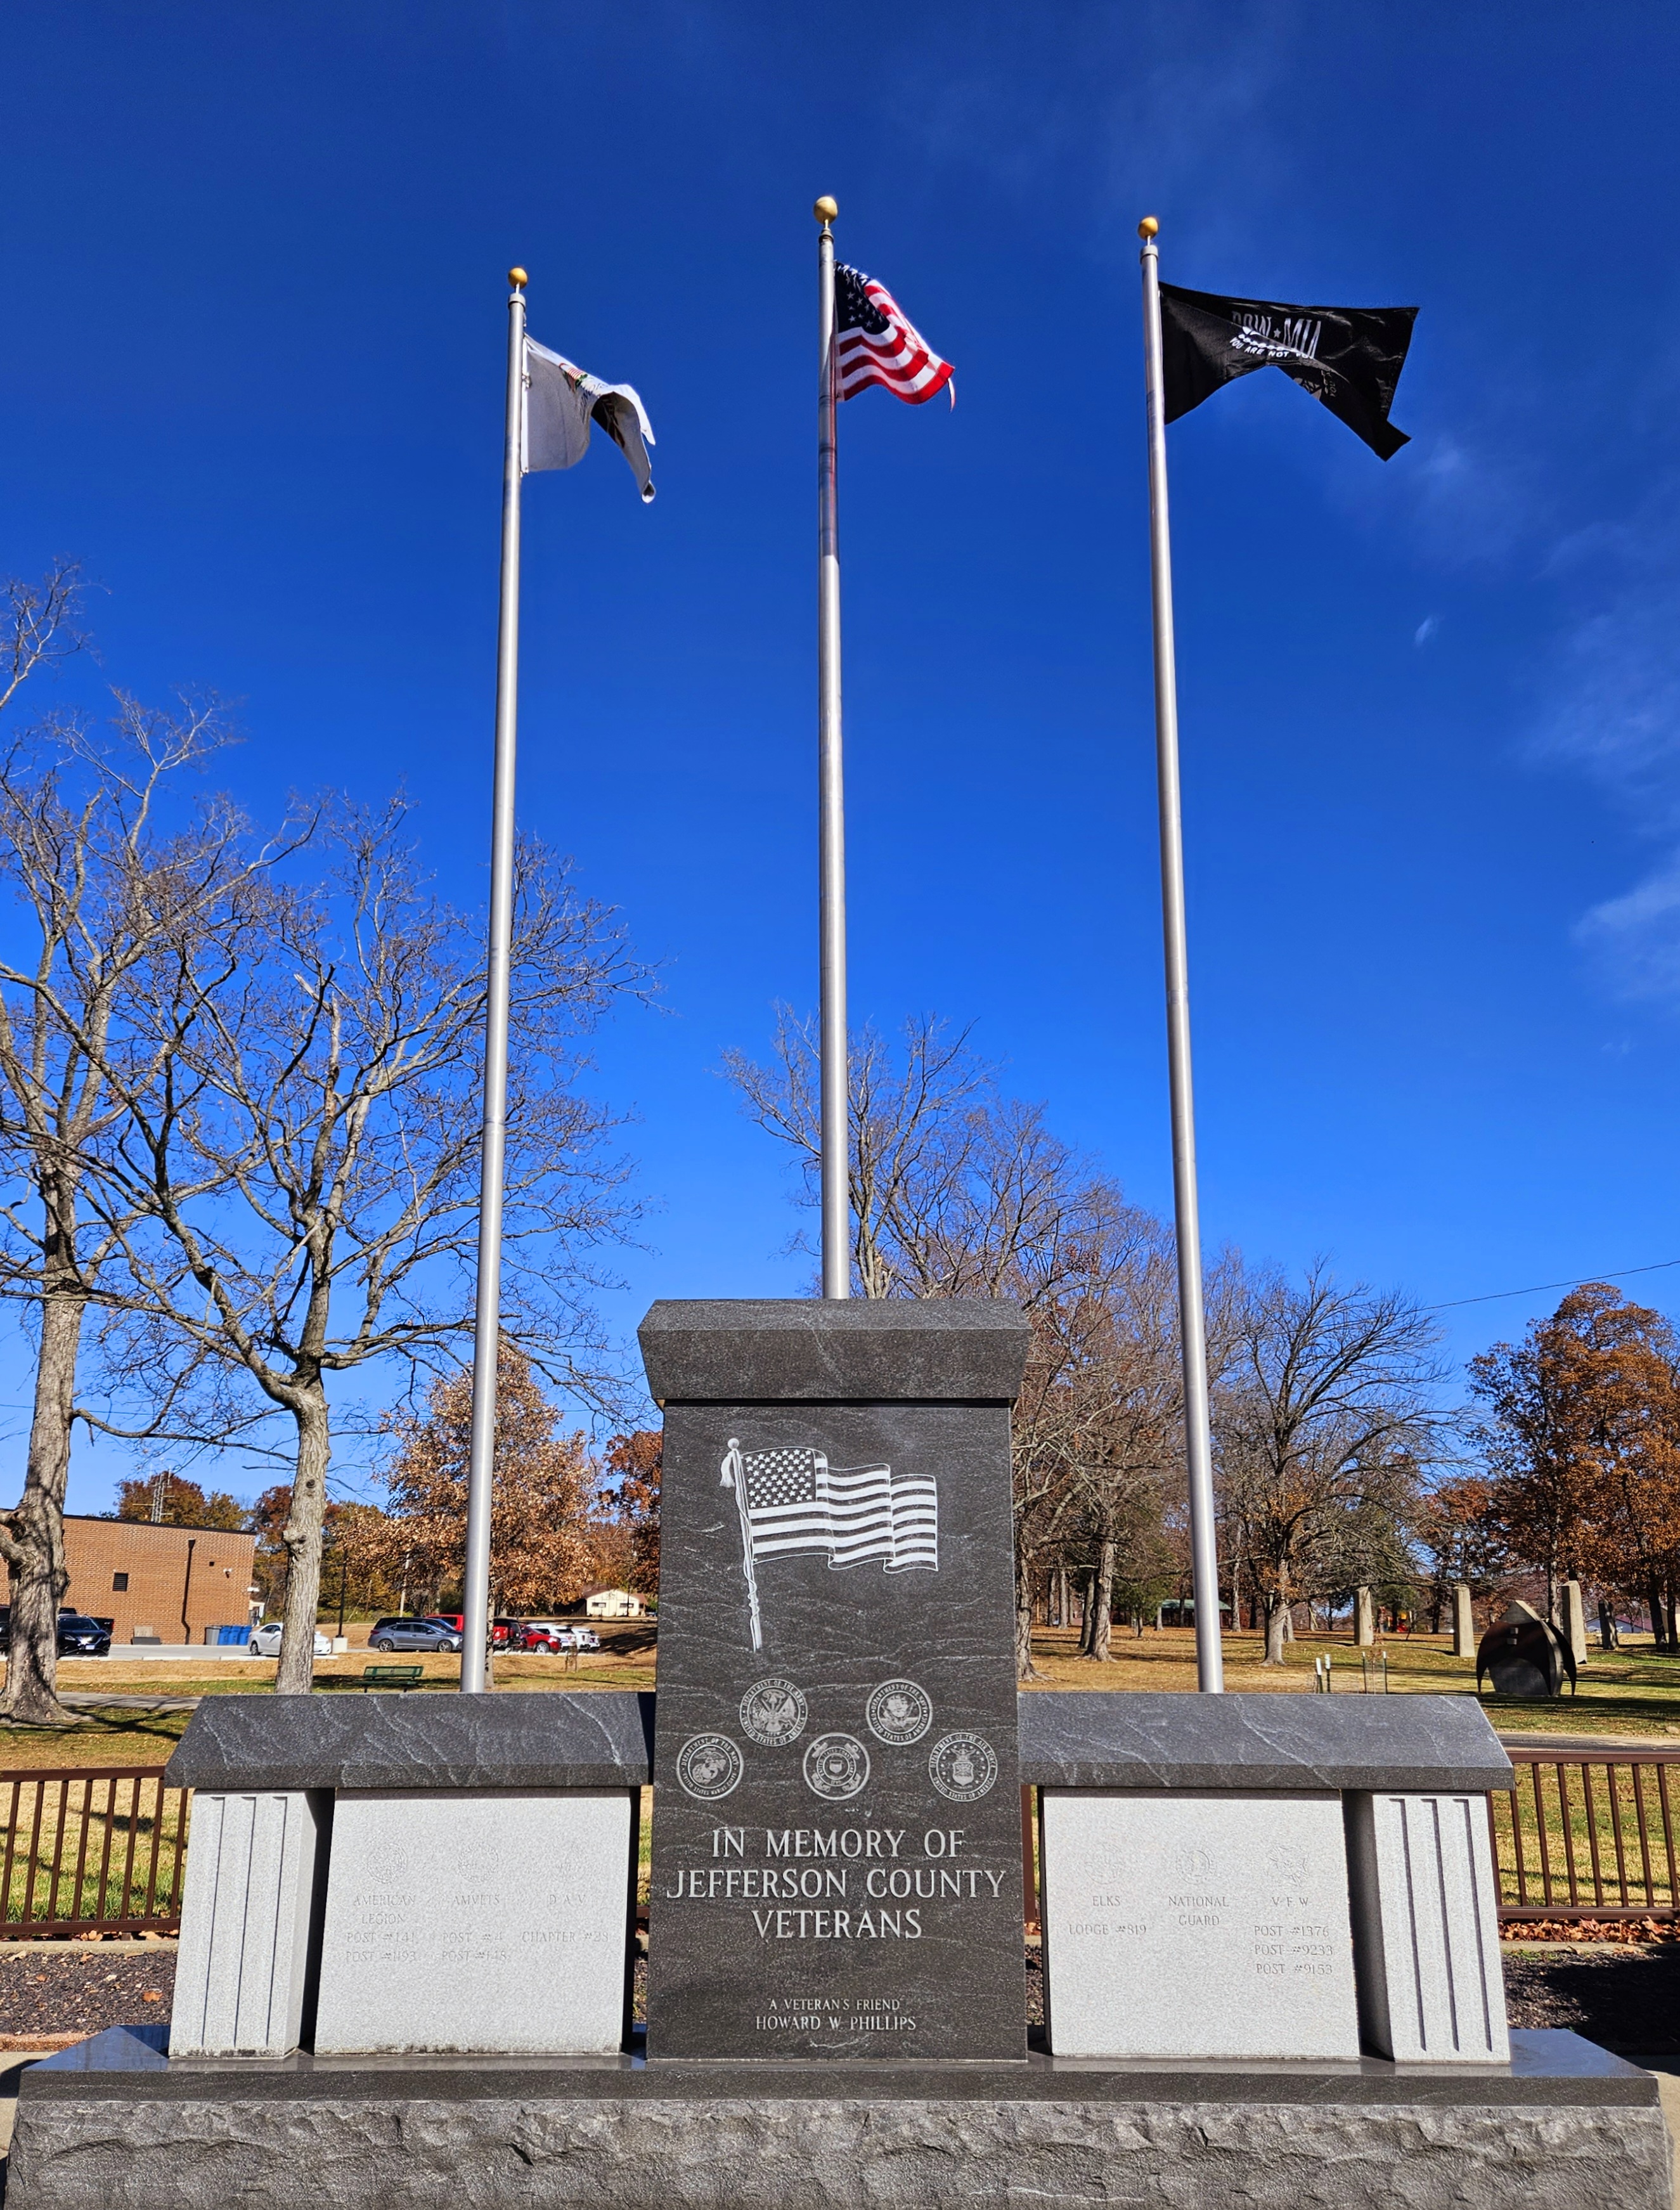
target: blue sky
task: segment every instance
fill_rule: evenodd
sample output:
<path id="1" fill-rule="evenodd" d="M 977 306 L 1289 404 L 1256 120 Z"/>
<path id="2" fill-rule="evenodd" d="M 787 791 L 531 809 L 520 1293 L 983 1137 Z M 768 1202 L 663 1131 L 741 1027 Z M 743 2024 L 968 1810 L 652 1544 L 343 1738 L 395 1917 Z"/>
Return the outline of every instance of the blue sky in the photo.
<path id="1" fill-rule="evenodd" d="M 227 777 L 259 814 L 327 781 L 373 800 L 402 780 L 442 885 L 477 900 L 486 860 L 506 265 L 529 268 L 533 335 L 644 395 L 657 432 L 658 502 L 645 511 L 612 450 L 527 486 L 520 810 L 663 966 L 663 1012 L 626 1016 L 601 1042 L 601 1092 L 640 1116 L 631 1138 L 655 1215 L 608 1317 L 625 1332 L 654 1295 L 803 1293 L 785 1169 L 714 1072 L 724 1047 L 764 1048 L 775 999 L 814 1002 L 814 195 L 836 194 L 841 255 L 886 281 L 958 371 L 955 413 L 867 395 L 843 410 L 841 450 L 854 1018 L 946 1012 L 1145 1204 L 1169 1202 L 1157 887 L 1136 220 L 1156 212 L 1169 280 L 1286 299 L 1422 307 L 1393 417 L 1414 441 L 1386 467 L 1279 375 L 1244 379 L 1170 432 L 1204 1216 L 1209 1238 L 1295 1266 L 1314 1255 L 1436 1304 L 1680 1255 L 1673 1097 L 1680 1057 L 1680 552 L 1672 12 L 1653 5 L 861 6 L 821 15 L 771 5 L 172 5 L 77 4 L 14 16 L 8 30 L 0 414 L 0 570 L 28 575 L 63 550 L 89 564 L 106 675 L 154 697 L 188 682 L 236 699 L 245 739 Z M 1442 1313 L 1459 1358 L 1556 1300 L 1519 1297 Z M 124 1466 L 110 1447 L 79 1458 L 71 1502 L 97 1509 Z M 1624 1278 L 1659 1303 L 1680 1295 L 1680 1271 Z M 4 1421 L 18 1434 L 23 1367 L 13 1355 Z"/>

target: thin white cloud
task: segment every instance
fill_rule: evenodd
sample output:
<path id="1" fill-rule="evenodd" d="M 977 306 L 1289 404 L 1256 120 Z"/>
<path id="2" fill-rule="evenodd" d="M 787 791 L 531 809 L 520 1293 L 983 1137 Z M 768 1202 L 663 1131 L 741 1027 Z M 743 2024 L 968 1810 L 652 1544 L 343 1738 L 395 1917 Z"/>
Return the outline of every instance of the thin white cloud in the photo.
<path id="1" fill-rule="evenodd" d="M 1422 649 L 1437 634 L 1441 625 L 1441 619 L 1438 615 L 1432 613 L 1424 618 L 1415 631 L 1414 644 Z"/>
<path id="2" fill-rule="evenodd" d="M 1589 909 L 1577 926 L 1576 940 L 1598 961 L 1610 987 L 1619 995 L 1680 1002 L 1680 528 L 1674 520 L 1680 486 L 1667 480 L 1655 487 L 1628 520 L 1580 529 L 1562 543 L 1546 565 L 1574 603 L 1574 616 L 1545 673 L 1548 699 L 1536 733 L 1536 755 L 1585 773 L 1641 832 L 1666 847 L 1663 859 L 1641 882 Z"/>

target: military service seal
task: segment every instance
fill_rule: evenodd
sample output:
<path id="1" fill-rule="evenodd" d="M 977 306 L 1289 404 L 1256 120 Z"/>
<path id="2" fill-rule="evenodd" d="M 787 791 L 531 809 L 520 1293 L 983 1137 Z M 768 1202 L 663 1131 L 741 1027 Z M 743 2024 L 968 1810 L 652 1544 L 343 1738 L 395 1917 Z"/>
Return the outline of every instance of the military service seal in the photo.
<path id="1" fill-rule="evenodd" d="M 906 1679 L 893 1679 L 880 1685 L 871 1694 L 865 1710 L 868 1726 L 878 1740 L 893 1746 L 904 1746 L 918 1741 L 930 1728 L 934 1713 L 931 1700 L 917 1684 Z"/>
<path id="2" fill-rule="evenodd" d="M 867 1784 L 871 1764 L 867 1748 L 858 1739 L 843 1731 L 820 1735 L 809 1744 L 803 1760 L 804 1777 L 808 1787 L 819 1796 L 830 1801 L 844 1801 L 855 1796 Z"/>
<path id="3" fill-rule="evenodd" d="M 676 1760 L 676 1778 L 686 1792 L 702 1802 L 716 1802 L 732 1793 L 742 1777 L 744 1763 L 740 1748 L 729 1738 L 716 1734 L 704 1734 L 692 1738 L 682 1746 Z"/>
<path id="4" fill-rule="evenodd" d="M 751 1740 L 767 1748 L 782 1748 L 795 1742 L 804 1730 L 808 1715 L 807 1700 L 798 1687 L 783 1678 L 770 1677 L 754 1683 L 742 1697 L 740 1707 L 740 1724 Z"/>
<path id="5" fill-rule="evenodd" d="M 998 1778 L 998 1761 L 989 1744 L 976 1733 L 958 1730 L 941 1737 L 928 1754 L 928 1773 L 935 1790 L 949 1800 L 959 1802 L 972 1802 L 988 1793 Z"/>

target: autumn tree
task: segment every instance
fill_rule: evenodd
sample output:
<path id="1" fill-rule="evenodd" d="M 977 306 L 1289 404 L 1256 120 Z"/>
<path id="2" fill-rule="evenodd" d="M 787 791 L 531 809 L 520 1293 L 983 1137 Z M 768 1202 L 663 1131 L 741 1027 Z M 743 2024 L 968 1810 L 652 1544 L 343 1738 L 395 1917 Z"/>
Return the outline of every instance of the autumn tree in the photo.
<path id="1" fill-rule="evenodd" d="M 1470 1362 L 1471 1389 L 1486 1409 L 1474 1432 L 1487 1457 L 1500 1524 L 1513 1550 L 1545 1574 L 1550 1616 L 1558 1621 L 1562 1580 L 1591 1574 L 1605 1585 L 1639 1591 L 1649 1602 L 1659 1646 L 1674 1646 L 1673 1603 L 1680 1566 L 1680 1396 L 1675 1379 L 1680 1349 L 1668 1324 L 1653 1310 L 1629 1303 L 1609 1283 L 1588 1283 L 1569 1292 L 1550 1317 L 1532 1324 L 1521 1344 L 1498 1344 Z"/>
<path id="2" fill-rule="evenodd" d="M 627 1537 L 627 1586 L 645 1597 L 656 1597 L 659 1581 L 660 1547 L 660 1498 L 662 1461 L 662 1431 L 656 1429 L 641 1429 L 613 1436 L 604 1452 L 604 1466 L 613 1482 L 613 1507 L 614 1516 Z"/>
<path id="3" fill-rule="evenodd" d="M 1451 1604 L 1453 1589 L 1460 1585 L 1468 1588 L 1474 1601 L 1491 1598 L 1510 1571 L 1510 1552 L 1501 1522 L 1494 1484 L 1484 1475 L 1461 1473 L 1434 1482 L 1412 1511 L 1412 1531 L 1429 1570 L 1432 1610 L 1438 1627 L 1441 1613 Z"/>
<path id="4" fill-rule="evenodd" d="M 277 1690 L 306 1694 L 311 1682 L 333 1435 L 332 1395 L 341 1377 L 371 1366 L 401 1374 L 448 1365 L 468 1333 L 478 1227 L 486 979 L 480 927 L 438 898 L 418 869 L 398 802 L 377 817 L 336 802 L 323 809 L 317 839 L 328 864 L 322 879 L 275 881 L 242 909 L 238 961 L 217 931 L 184 932 L 148 969 L 142 1011 L 162 1078 L 130 1092 L 102 1180 L 107 1206 L 139 1222 L 123 1239 L 127 1276 L 118 1369 L 125 1378 L 190 1375 L 189 1436 L 221 1432 L 233 1406 L 255 1397 L 290 1430 L 285 1625 Z M 642 978 L 607 913 L 571 894 L 562 870 L 529 844 L 519 854 L 512 955 L 513 1031 L 504 1242 L 505 1318 L 547 1368 L 582 1390 L 602 1389 L 606 1366 L 589 1300 L 600 1279 L 595 1254 L 630 1217 L 623 1165 L 607 1148 L 611 1118 L 581 1087 L 578 1038 Z"/>
<path id="5" fill-rule="evenodd" d="M 206 1489 L 174 1472 L 161 1470 L 154 1475 L 127 1479 L 118 1483 L 116 1517 L 122 1520 L 243 1532 L 251 1531 L 251 1508 L 225 1491 Z"/>
<path id="6" fill-rule="evenodd" d="M 1441 1374 L 1432 1356 L 1437 1332 L 1425 1314 L 1401 1295 L 1338 1284 L 1322 1265 L 1314 1265 L 1298 1289 L 1276 1271 L 1251 1275 L 1233 1329 L 1231 1351 L 1215 1403 L 1214 1436 L 1228 1536 L 1236 1535 L 1237 1565 L 1258 1591 L 1266 1622 L 1266 1664 L 1282 1664 L 1286 1618 L 1295 1603 L 1321 1600 L 1360 1584 L 1409 1576 L 1405 1531 L 1419 1492 L 1422 1472 L 1435 1454 L 1437 1425 L 1429 1395 Z"/>
<path id="7" fill-rule="evenodd" d="M 543 1393 L 529 1358 L 505 1337 L 500 1345 L 491 1510 L 490 1579 L 495 1605 L 516 1612 L 542 1611 L 572 1600 L 595 1577 L 599 1533 L 595 1474 L 583 1433 L 561 1433 L 559 1410 Z M 430 1392 L 425 1416 L 398 1418 L 390 1424 L 390 1455 L 382 1476 L 390 1507 L 378 1530 L 369 1529 L 368 1554 L 387 1573 L 402 1568 L 415 1584 L 433 1590 L 460 1585 L 465 1549 L 472 1401 L 471 1373 L 461 1372 L 438 1379 Z"/>

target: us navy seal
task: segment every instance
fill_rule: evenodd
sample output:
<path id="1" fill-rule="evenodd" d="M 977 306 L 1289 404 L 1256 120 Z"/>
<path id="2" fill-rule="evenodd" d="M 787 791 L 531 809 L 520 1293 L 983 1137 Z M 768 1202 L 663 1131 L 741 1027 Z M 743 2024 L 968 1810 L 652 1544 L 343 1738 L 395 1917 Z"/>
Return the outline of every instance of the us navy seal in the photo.
<path id="1" fill-rule="evenodd" d="M 917 1741 L 929 1730 L 934 1715 L 931 1699 L 916 1682 L 900 1678 L 884 1682 L 871 1694 L 865 1710 L 868 1727 L 879 1740 L 893 1746 L 906 1746 Z"/>

